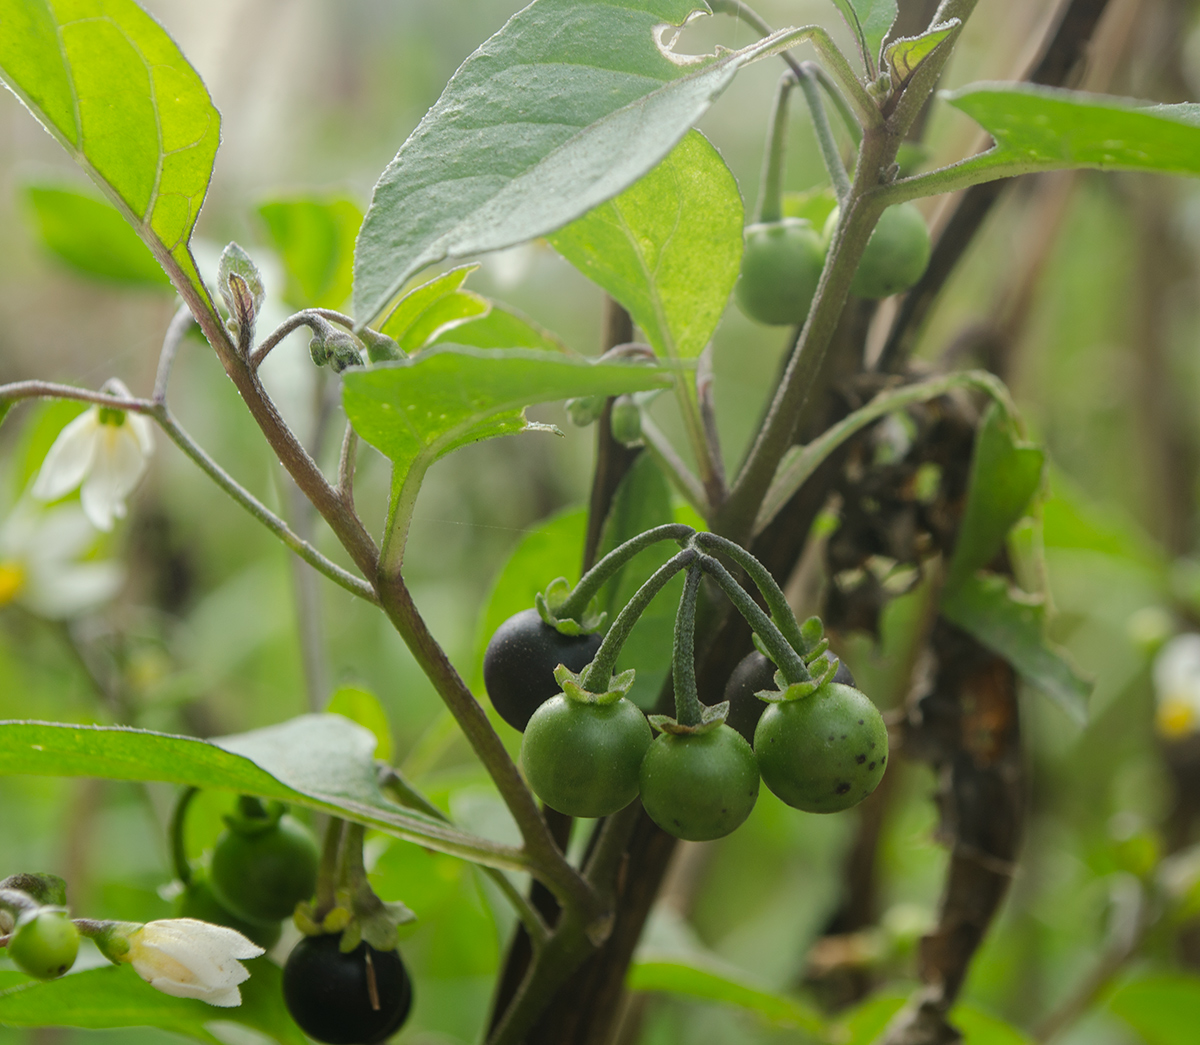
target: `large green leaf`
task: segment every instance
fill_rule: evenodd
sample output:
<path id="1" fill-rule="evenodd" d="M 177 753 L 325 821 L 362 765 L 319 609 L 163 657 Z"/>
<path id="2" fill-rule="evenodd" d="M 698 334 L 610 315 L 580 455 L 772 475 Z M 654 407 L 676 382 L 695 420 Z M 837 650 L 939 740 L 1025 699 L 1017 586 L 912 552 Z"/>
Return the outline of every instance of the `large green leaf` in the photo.
<path id="1" fill-rule="evenodd" d="M 944 594 L 940 608 L 942 615 L 969 633 L 982 644 L 1007 659 L 1026 680 L 1058 702 L 1070 716 L 1081 722 L 1087 718 L 1087 700 L 1093 685 L 1080 676 L 1062 654 L 1049 644 L 1044 635 L 1044 607 L 1041 601 L 1011 590 L 1006 578 L 980 573 L 972 574 L 953 590 Z"/>
<path id="2" fill-rule="evenodd" d="M 125 780 L 154 780 L 209 789 L 248 793 L 299 804 L 364 823 L 433 849 L 506 869 L 527 870 L 526 862 L 519 852 L 472 838 L 436 819 L 398 807 L 383 796 L 377 787 L 374 758 L 377 739 L 370 731 L 338 715 L 307 715 L 272 727 L 210 741 L 121 727 L 87 726 L 18 721 L 0 722 L 0 774 L 83 776 Z"/>
<path id="3" fill-rule="evenodd" d="M 1007 417 L 997 404 L 993 404 L 985 416 L 976 437 L 968 488 L 967 501 L 953 556 L 946 578 L 946 591 L 952 591 L 978 570 L 988 565 L 1000 550 L 1010 529 L 1022 516 L 1041 482 L 1045 455 L 1038 447 L 1018 441 Z"/>
<path id="4" fill-rule="evenodd" d="M 682 24 L 695 10 L 706 11 L 703 0 L 534 0 L 468 58 L 380 178 L 357 245 L 354 301 L 358 321 L 367 323 L 386 310 L 405 282 L 420 269 L 436 261 L 507 247 L 556 230 L 625 189 L 662 160 L 744 65 L 767 55 L 813 31 L 782 31 L 742 49 L 699 60 L 671 55 L 660 44 L 659 26 Z"/>
<path id="5" fill-rule="evenodd" d="M 631 991 L 657 992 L 697 998 L 712 1003 L 729 1005 L 748 1010 L 774 1025 L 799 1029 L 818 1035 L 825 1025 L 820 1015 L 797 999 L 770 991 L 749 981 L 745 975 L 717 961 L 709 961 L 700 956 L 680 956 L 672 954 L 663 956 L 649 955 L 637 958 L 627 973 L 626 986 Z"/>
<path id="6" fill-rule="evenodd" d="M 942 95 L 951 104 L 976 120 L 996 138 L 996 147 L 952 168 L 960 174 L 979 173 L 979 180 L 1036 171 L 1079 167 L 1149 171 L 1200 176 L 1200 105 L 1193 103 L 1150 106 L 1130 100 L 1025 84 L 980 83 Z"/>
<path id="7" fill-rule="evenodd" d="M 693 131 L 655 168 L 619 196 L 598 207 L 549 238 L 553 247 L 622 304 L 644 331 L 658 354 L 668 358 L 695 358 L 703 350 L 722 315 L 739 272 L 743 243 L 743 207 L 735 180 L 718 152 L 699 132 Z"/>
<path id="8" fill-rule="evenodd" d="M 658 367 L 617 363 L 596 363 L 535 350 L 483 350 L 446 345 L 396 363 L 349 371 L 343 375 L 343 404 L 356 432 L 394 462 L 399 481 L 412 472 L 420 475 L 434 460 L 467 443 L 521 431 L 531 427 L 524 417 L 525 406 L 583 395 L 616 395 L 669 385 L 669 373 Z"/>
<path id="9" fill-rule="evenodd" d="M 123 216 L 111 205 L 90 195 L 68 188 L 51 185 L 28 185 L 24 191 L 30 210 L 43 244 L 60 259 L 84 274 L 133 286 L 170 287 L 169 279 Z"/>
<path id="10" fill-rule="evenodd" d="M 1200 1021 L 1200 977 L 1185 973 L 1154 973 L 1139 977 L 1120 986 L 1108 1001 L 1110 1009 L 1133 1028 L 1145 1045 L 1191 1045 L 1195 1042 Z"/>
<path id="11" fill-rule="evenodd" d="M 170 257 L 196 286 L 201 282 L 186 246 L 206 194 L 219 139 L 219 116 L 202 81 L 164 30 L 131 0 L 0 0 L 0 77 L 110 197 L 158 258 Z"/>
<path id="12" fill-rule="evenodd" d="M 282 259 L 287 277 L 284 300 L 296 310 L 312 307 L 340 308 L 350 296 L 352 285 L 354 243 L 363 215 L 358 205 L 347 198 L 293 198 L 264 203 L 257 209 L 271 243 Z"/>
<path id="13" fill-rule="evenodd" d="M 0 992 L 0 1025 L 19 1027 L 61 1026 L 96 1030 L 143 1026 L 157 1028 L 212 1043 L 222 1040 L 212 1034 L 211 1025 L 218 1022 L 239 1024 L 252 1029 L 283 1045 L 304 1045 L 307 1041 L 285 1010 L 281 988 L 281 969 L 262 957 L 245 963 L 252 976 L 240 986 L 242 1005 L 232 1008 L 216 1008 L 199 1000 L 170 997 L 141 980 L 130 967 L 104 967 L 87 970 L 47 982 L 31 981 Z"/>

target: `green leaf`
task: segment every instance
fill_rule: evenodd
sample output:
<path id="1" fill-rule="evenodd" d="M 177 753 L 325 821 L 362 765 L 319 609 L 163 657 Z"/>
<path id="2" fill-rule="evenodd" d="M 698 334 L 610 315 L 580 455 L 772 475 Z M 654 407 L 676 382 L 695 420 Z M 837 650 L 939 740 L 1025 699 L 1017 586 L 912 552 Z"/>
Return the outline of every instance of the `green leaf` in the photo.
<path id="1" fill-rule="evenodd" d="M 750 982 L 743 974 L 716 961 L 708 961 L 699 956 L 685 957 L 673 955 L 659 957 L 650 955 L 639 958 L 630 966 L 625 986 L 632 991 L 665 993 L 697 998 L 708 1002 L 730 1005 L 753 1012 L 767 1022 L 777 1026 L 800 1029 L 818 1035 L 825 1025 L 821 1016 L 797 999 L 774 993 Z"/>
<path id="2" fill-rule="evenodd" d="M 203 82 L 164 30 L 131 0 L 99 0 L 85 7 L 62 0 L 0 0 L 0 77 L 106 193 L 164 266 L 173 262 L 196 287 L 202 286 L 187 245 L 206 193 L 219 140 L 220 120 Z"/>
<path id="3" fill-rule="evenodd" d="M 964 1045 L 1030 1045 L 1031 1039 L 1012 1025 L 975 1007 L 959 1003 L 950 1013 L 949 1020 L 953 1027 L 962 1032 Z"/>
<path id="4" fill-rule="evenodd" d="M 784 217 L 794 217 L 808 220 L 819 234 L 822 231 L 829 216 L 837 206 L 837 197 L 831 187 L 820 187 L 803 192 L 785 192 L 782 203 L 782 209 Z"/>
<path id="5" fill-rule="evenodd" d="M 334 813 L 442 852 L 510 870 L 527 871 L 526 861 L 518 851 L 478 840 L 432 818 L 400 808 L 382 795 L 377 786 L 373 755 L 378 739 L 369 731 L 337 715 L 307 715 L 262 730 L 208 741 L 129 728 L 14 721 L 0 722 L 0 774 L 86 776 L 123 780 L 154 780 L 206 789 L 252 794 Z"/>
<path id="6" fill-rule="evenodd" d="M 364 215 L 356 203 L 346 198 L 295 198 L 264 203 L 256 210 L 266 230 L 270 244 L 280 255 L 287 277 L 284 299 L 288 305 L 297 310 L 310 307 L 340 308 L 349 297 L 352 289 L 354 243 Z"/>
<path id="7" fill-rule="evenodd" d="M 906 83 L 924 60 L 961 25 L 957 19 L 953 23 L 934 26 L 918 37 L 902 37 L 890 43 L 883 54 L 894 88 L 898 89 Z"/>
<path id="8" fill-rule="evenodd" d="M 621 4 L 600 0 L 535 0 L 469 57 L 380 178 L 358 242 L 355 267 L 355 312 L 366 324 L 387 309 L 407 279 L 436 261 L 508 247 L 556 230 L 628 187 L 664 158 L 743 66 L 777 51 L 787 41 L 813 35 L 810 29 L 768 36 L 748 47 L 698 59 L 669 53 L 655 28 L 682 24 L 694 10 L 705 10 L 703 0 L 650 0 Z"/>
<path id="9" fill-rule="evenodd" d="M 579 578 L 587 521 L 587 510 L 580 508 L 565 509 L 541 523 L 522 538 L 497 576 L 485 603 L 477 631 L 474 678 L 481 682 L 483 657 L 488 642 L 498 626 L 513 615 L 534 605 L 534 597 L 556 578 L 564 577 L 573 585 Z"/>
<path id="10" fill-rule="evenodd" d="M 859 44 L 859 48 L 866 62 L 868 75 L 873 77 L 876 71 L 874 65 L 882 42 L 895 19 L 897 12 L 897 0 L 832 0 L 854 34 Z"/>
<path id="11" fill-rule="evenodd" d="M 232 1008 L 216 1008 L 198 1000 L 171 997 L 149 986 L 129 967 L 104 967 L 73 973 L 56 980 L 27 982 L 0 992 L 0 1025 L 19 1027 L 58 1026 L 100 1030 L 140 1026 L 153 1027 L 212 1043 L 220 1041 L 209 1028 L 215 1023 L 233 1023 L 248 1027 L 283 1045 L 304 1045 L 307 1041 L 286 1012 L 282 997 L 280 968 L 262 957 L 245 963 L 252 976 L 241 985 L 242 1005 Z"/>
<path id="12" fill-rule="evenodd" d="M 340 715 L 371 731 L 378 741 L 373 758 L 390 763 L 394 760 L 394 746 L 389 718 L 377 696 L 366 688 L 350 685 L 342 685 L 334 692 L 325 710 L 329 714 Z"/>
<path id="13" fill-rule="evenodd" d="M 1115 1014 L 1131 1026 L 1147 1045 L 1191 1045 L 1196 1039 L 1196 1031 L 1200 1023 L 1200 977 L 1184 973 L 1152 973 L 1124 983 L 1111 997 L 1107 1005 Z"/>
<path id="14" fill-rule="evenodd" d="M 406 340 L 411 344 L 413 340 L 408 334 L 428 311 L 446 298 L 459 292 L 467 277 L 480 267 L 477 263 L 457 267 L 439 275 L 431 280 L 412 289 L 401 298 L 383 323 L 378 327 L 379 331 L 401 343 Z"/>
<path id="15" fill-rule="evenodd" d="M 413 323 L 397 341 L 401 348 L 408 353 L 415 353 L 432 342 L 440 335 L 449 336 L 458 326 L 489 314 L 491 307 L 490 301 L 474 292 L 459 289 L 442 297 L 428 307 Z"/>
<path id="16" fill-rule="evenodd" d="M 996 138 L 997 147 L 952 167 L 956 173 L 976 172 L 1001 176 L 1038 171 L 1081 167 L 1117 170 L 1138 170 L 1200 176 L 1200 106 L 1194 103 L 1148 106 L 1136 101 L 1025 84 L 980 83 L 941 95 L 951 104 L 976 120 Z"/>
<path id="17" fill-rule="evenodd" d="M 840 1045 L 873 1045 L 882 1035 L 887 1026 L 907 1001 L 907 995 L 885 988 L 861 1002 L 838 1020 L 832 1028 L 833 1033 L 828 1037 Z"/>
<path id="18" fill-rule="evenodd" d="M 993 404 L 986 414 L 977 434 L 968 487 L 967 500 L 954 552 L 945 583 L 946 591 L 951 591 L 980 569 L 988 565 L 1000 550 L 1010 529 L 1021 518 L 1042 480 L 1044 454 L 1039 448 L 1017 440 L 1004 413 L 997 404 Z"/>
<path id="19" fill-rule="evenodd" d="M 396 475 L 402 479 L 413 469 L 421 473 L 435 460 L 466 443 L 521 431 L 531 427 L 523 415 L 525 406 L 581 395 L 615 395 L 669 385 L 669 375 L 660 367 L 615 363 L 592 363 L 539 351 L 520 350 L 490 351 L 445 345 L 409 360 L 348 372 L 343 375 L 343 401 L 347 415 L 360 436 L 396 463 Z"/>
<path id="20" fill-rule="evenodd" d="M 492 301 L 490 310 L 486 315 L 469 320 L 451 329 L 439 331 L 430 341 L 430 345 L 449 343 L 478 348 L 525 348 L 570 353 L 571 349 L 554 334 L 518 311 Z"/>
<path id="21" fill-rule="evenodd" d="M 27 185 L 24 191 L 31 215 L 44 246 L 73 268 L 87 275 L 134 286 L 170 287 L 170 280 L 122 215 L 111 205 L 90 195 L 67 188 L 48 185 Z"/>
<path id="22" fill-rule="evenodd" d="M 584 274 L 604 289 L 628 310 L 660 356 L 673 359 L 694 359 L 704 349 L 723 313 L 739 271 L 743 245 L 743 208 L 736 182 L 716 149 L 697 131 L 690 132 L 661 163 L 630 188 L 550 237 L 551 244 Z"/>
<path id="23" fill-rule="evenodd" d="M 1078 674 L 1063 654 L 1048 643 L 1044 636 L 1044 608 L 1041 601 L 1012 590 L 1003 577 L 976 572 L 952 591 L 944 593 L 940 609 L 943 616 L 969 633 L 982 644 L 1009 661 L 1026 680 L 1056 701 L 1071 717 L 1082 723 L 1087 718 L 1087 700 L 1093 685 Z"/>

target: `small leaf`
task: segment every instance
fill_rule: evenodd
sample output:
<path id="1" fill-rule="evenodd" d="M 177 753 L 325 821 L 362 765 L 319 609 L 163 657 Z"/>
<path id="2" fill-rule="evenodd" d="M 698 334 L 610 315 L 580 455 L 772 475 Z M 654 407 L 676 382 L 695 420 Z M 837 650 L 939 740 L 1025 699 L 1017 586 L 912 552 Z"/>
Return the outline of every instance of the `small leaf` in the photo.
<path id="1" fill-rule="evenodd" d="M 31 214 L 43 244 L 59 258 L 81 273 L 132 286 L 163 288 L 170 287 L 169 279 L 132 227 L 111 204 L 71 189 L 47 185 L 27 185 L 24 190 Z"/>
<path id="2" fill-rule="evenodd" d="M 265 226 L 271 245 L 280 255 L 287 277 L 283 300 L 295 310 L 312 307 L 340 308 L 349 297 L 352 289 L 354 243 L 364 215 L 357 204 L 346 198 L 296 198 L 263 203 L 257 211 Z"/>
<path id="3" fill-rule="evenodd" d="M 445 336 L 446 340 L 453 341 L 452 332 L 462 325 L 490 313 L 491 305 L 487 299 L 473 292 L 460 289 L 440 298 L 422 313 L 398 340 L 401 349 L 411 354 L 416 352 L 435 341 L 440 336 Z"/>
<path id="4" fill-rule="evenodd" d="M 172 262 L 195 287 L 202 286 L 187 245 L 207 191 L 219 138 L 219 116 L 202 81 L 164 30 L 131 0 L 107 0 L 86 18 L 72 5 L 53 5 L 46 0 L 0 0 L 0 77 L 106 193 L 161 262 Z"/>
<path id="5" fill-rule="evenodd" d="M 423 468 L 465 443 L 526 430 L 529 425 L 522 412 L 526 406 L 588 393 L 616 394 L 662 386 L 670 381 L 663 368 L 616 363 L 596 363 L 530 350 L 492 351 L 449 346 L 432 349 L 415 358 L 345 374 L 343 381 L 343 404 L 356 432 L 394 462 L 399 482 L 415 467 Z"/>
<path id="6" fill-rule="evenodd" d="M 291 1019 L 283 1004 L 280 969 L 263 957 L 245 962 L 251 977 L 240 985 L 242 1005 L 231 1008 L 215 1008 L 199 1000 L 172 997 L 155 989 L 126 967 L 94 968 L 49 981 L 25 983 L 0 992 L 0 1025 L 19 1027 L 60 1026 L 98 1030 L 142 1026 L 154 1027 L 218 1045 L 220 1039 L 209 1028 L 215 1023 L 235 1023 L 258 1032 L 281 1045 L 305 1045 L 307 1040 Z"/>
<path id="7" fill-rule="evenodd" d="M 378 328 L 383 333 L 402 343 L 414 325 L 418 323 L 427 311 L 445 298 L 458 292 L 469 275 L 480 267 L 477 263 L 454 268 L 411 290 L 398 301 L 392 311 Z"/>
<path id="8" fill-rule="evenodd" d="M 896 17 L 897 11 L 897 0 L 832 0 L 855 36 L 867 68 L 868 77 L 872 78 L 876 75 L 875 61 L 884 38 Z"/>
<path id="9" fill-rule="evenodd" d="M 619 196 L 598 207 L 549 238 L 552 245 L 577 268 L 620 302 L 644 331 L 659 356 L 674 359 L 693 359 L 704 349 L 723 313 L 739 271 L 743 244 L 743 209 L 736 182 L 718 152 L 699 132 L 693 131 L 655 168 Z"/>
<path id="10" fill-rule="evenodd" d="M 486 315 L 472 319 L 448 330 L 439 331 L 428 344 L 451 343 L 471 347 L 486 348 L 524 348 L 571 353 L 566 344 L 554 334 L 510 307 L 491 302 L 490 310 Z"/>
<path id="11" fill-rule="evenodd" d="M 995 148 L 954 166 L 957 172 L 976 171 L 984 174 L 1000 167 L 998 175 L 1080 167 L 1117 170 L 1138 170 L 1195 176 L 1200 175 L 1200 105 L 1195 103 L 1149 106 L 1137 101 L 1025 84 L 979 83 L 941 95 L 947 101 L 981 124 L 998 142 Z"/>
<path id="12" fill-rule="evenodd" d="M 1048 643 L 1044 636 L 1044 607 L 1040 601 L 1011 590 L 1007 581 L 999 576 L 975 573 L 953 590 L 944 593 L 940 609 L 943 616 L 970 634 L 982 644 L 1006 659 L 1031 684 L 1052 698 L 1073 718 L 1082 723 L 1087 719 L 1087 700 L 1093 685 L 1078 674 L 1063 654 Z"/>
<path id="13" fill-rule="evenodd" d="M 1045 456 L 1040 449 L 1015 438 L 1002 410 L 994 403 L 989 409 L 977 433 L 968 487 L 967 501 L 945 585 L 951 591 L 981 568 L 986 567 L 1001 549 L 1008 532 L 1023 515 L 1030 500 L 1041 484 Z"/>
<path id="14" fill-rule="evenodd" d="M 1108 1002 L 1108 1007 L 1131 1027 L 1146 1045 L 1192 1045 L 1196 1038 L 1196 1029 L 1200 1024 L 1200 976 L 1184 973 L 1153 973 L 1140 976 L 1119 986 Z"/>
<path id="15" fill-rule="evenodd" d="M 891 76 L 893 87 L 899 89 L 908 81 L 921 63 L 962 24 L 956 19 L 950 22 L 932 26 L 924 33 L 916 37 L 901 37 L 889 43 L 884 53 L 884 57 Z"/>
<path id="16" fill-rule="evenodd" d="M 356 249 L 354 311 L 367 324 L 388 308 L 404 283 L 421 269 L 440 260 L 505 248 L 553 232 L 626 188 L 661 161 L 730 82 L 740 67 L 773 53 L 783 42 L 774 34 L 739 50 L 701 58 L 675 56 L 660 45 L 661 27 L 682 25 L 695 10 L 706 10 L 702 0 L 643 0 L 635 5 L 593 0 L 535 0 L 469 57 L 379 179 Z"/>
<path id="17" fill-rule="evenodd" d="M 824 1027 L 824 1022 L 820 1015 L 795 998 L 775 993 L 753 983 L 739 970 L 731 968 L 716 960 L 706 960 L 702 955 L 686 956 L 645 954 L 633 962 L 626 979 L 627 990 L 642 992 L 657 992 L 701 999 L 707 1002 L 734 1006 L 754 1013 L 769 1024 L 820 1034 Z"/>
<path id="18" fill-rule="evenodd" d="M 235 242 L 231 242 L 224 248 L 219 261 L 217 281 L 218 290 L 231 316 L 241 325 L 248 325 L 252 327 L 265 299 L 265 289 L 260 271 L 248 253 Z"/>
<path id="19" fill-rule="evenodd" d="M 370 730 L 376 737 L 378 744 L 373 754 L 376 759 L 391 763 L 394 755 L 394 746 L 389 718 L 377 696 L 365 688 L 349 685 L 342 685 L 334 692 L 325 710 L 328 714 L 338 714 Z"/>

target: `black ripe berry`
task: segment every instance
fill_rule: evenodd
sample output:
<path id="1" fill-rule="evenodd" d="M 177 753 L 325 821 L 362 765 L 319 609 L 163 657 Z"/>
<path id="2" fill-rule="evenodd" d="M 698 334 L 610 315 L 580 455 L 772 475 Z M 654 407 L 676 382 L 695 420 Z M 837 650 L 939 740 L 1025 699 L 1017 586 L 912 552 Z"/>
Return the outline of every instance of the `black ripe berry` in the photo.
<path id="1" fill-rule="evenodd" d="M 299 942 L 289 956 L 283 971 L 283 994 L 288 1011 L 299 1027 L 311 1038 L 329 1045 L 371 1045 L 386 1040 L 402 1026 L 411 1008 L 412 990 L 408 974 L 397 951 L 377 951 L 364 942 L 345 955 L 339 950 L 340 934 L 307 937 Z"/>
<path id="2" fill-rule="evenodd" d="M 543 621 L 536 609 L 531 608 L 508 618 L 494 633 L 486 649 L 483 668 L 485 686 L 495 709 L 506 722 L 522 732 L 533 713 L 546 701 L 561 691 L 554 677 L 554 670 L 561 663 L 574 672 L 579 672 L 592 660 L 602 641 L 602 636 L 595 633 L 579 636 L 567 636 Z"/>

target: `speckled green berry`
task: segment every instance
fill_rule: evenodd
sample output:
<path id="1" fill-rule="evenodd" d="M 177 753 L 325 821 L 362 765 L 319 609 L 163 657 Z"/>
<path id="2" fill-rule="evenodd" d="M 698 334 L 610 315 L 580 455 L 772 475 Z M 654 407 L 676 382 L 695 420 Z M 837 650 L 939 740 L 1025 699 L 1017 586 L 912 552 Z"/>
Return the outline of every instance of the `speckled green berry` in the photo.
<path id="1" fill-rule="evenodd" d="M 754 748 L 765 785 L 788 805 L 810 812 L 831 813 L 851 807 L 866 798 L 875 789 L 884 774 L 888 752 L 887 729 L 874 703 L 854 687 L 830 682 L 807 697 L 771 704 L 763 715 L 755 731 Z"/>
<path id="2" fill-rule="evenodd" d="M 21 915 L 6 951 L 16 966 L 30 976 L 44 980 L 57 978 L 69 970 L 75 962 L 79 945 L 79 933 L 65 910 L 44 907 Z"/>

